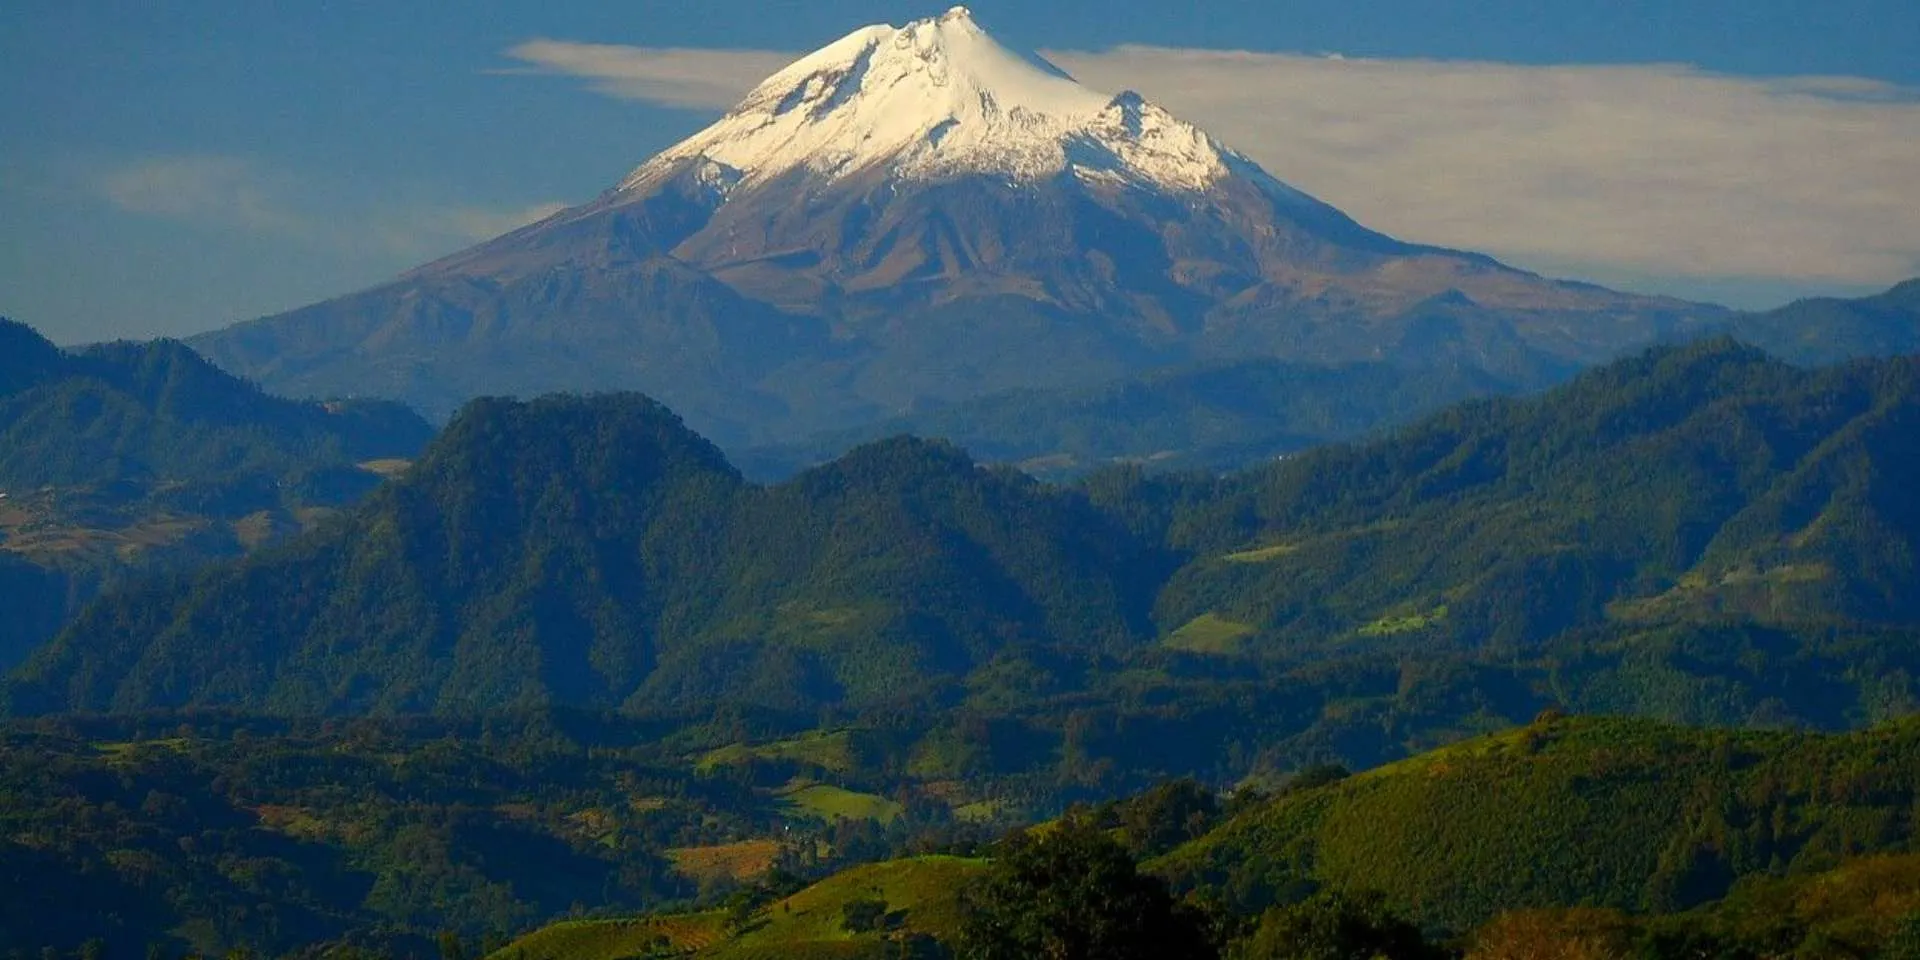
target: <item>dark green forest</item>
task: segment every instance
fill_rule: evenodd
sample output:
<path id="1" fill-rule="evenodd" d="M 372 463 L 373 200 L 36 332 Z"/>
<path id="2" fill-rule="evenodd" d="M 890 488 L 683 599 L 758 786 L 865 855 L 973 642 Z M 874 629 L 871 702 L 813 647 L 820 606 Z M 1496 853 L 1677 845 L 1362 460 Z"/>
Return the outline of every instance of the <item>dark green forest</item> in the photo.
<path id="1" fill-rule="evenodd" d="M 1057 740 L 1085 746 L 1137 723 L 1237 750 L 1168 767 L 1146 755 L 1114 760 L 1149 777 L 1245 763 L 1261 751 L 1326 752 L 1367 765 L 1474 730 L 1512 724 L 1549 705 L 1713 723 L 1790 723 L 1837 729 L 1903 713 L 1914 703 L 1916 502 L 1920 367 L 1907 358 L 1803 371 L 1726 340 L 1662 349 L 1600 369 L 1535 399 L 1473 401 L 1371 442 L 1323 448 L 1226 478 L 1110 470 L 1071 487 L 1048 486 L 1006 468 L 981 467 L 953 445 L 904 438 L 877 442 L 777 486 L 751 485 L 667 410 L 636 396 L 477 402 L 454 421 L 412 470 L 323 531 L 231 564 L 122 592 L 89 608 L 15 676 L 8 695 L 14 713 L 219 707 L 292 714 L 467 713 L 549 706 L 652 712 L 731 702 L 787 713 L 804 729 L 825 709 L 858 716 L 945 711 L 1051 728 Z"/>

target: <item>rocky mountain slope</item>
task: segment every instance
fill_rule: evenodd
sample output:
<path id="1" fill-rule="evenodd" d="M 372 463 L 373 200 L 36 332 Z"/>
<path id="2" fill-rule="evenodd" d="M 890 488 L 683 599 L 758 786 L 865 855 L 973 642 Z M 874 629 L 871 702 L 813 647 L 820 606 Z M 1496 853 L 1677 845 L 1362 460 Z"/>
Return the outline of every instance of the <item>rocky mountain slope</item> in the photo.
<path id="1" fill-rule="evenodd" d="M 960 8 L 934 19 L 861 29 L 769 78 L 710 128 L 651 159 L 603 196 L 369 290 L 196 338 L 206 355 L 281 392 L 394 396 L 442 416 L 473 395 L 637 387 L 662 400 L 724 446 L 776 442 L 1007 389 L 1086 385 L 1165 365 L 1247 357 L 1472 365 L 1511 379 L 1560 374 L 1723 315 L 1718 309 L 1544 279 L 1479 256 L 1402 242 L 1367 229 L 1137 95 L 1094 93 L 1039 58 L 1005 49 Z"/>

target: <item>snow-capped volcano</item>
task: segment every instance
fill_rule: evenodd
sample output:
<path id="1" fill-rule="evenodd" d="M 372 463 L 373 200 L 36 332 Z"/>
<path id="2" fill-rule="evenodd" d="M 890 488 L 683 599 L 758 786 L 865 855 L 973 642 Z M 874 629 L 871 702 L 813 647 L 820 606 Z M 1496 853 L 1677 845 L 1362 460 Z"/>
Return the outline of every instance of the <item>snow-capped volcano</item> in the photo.
<path id="1" fill-rule="evenodd" d="M 774 74 L 712 125 L 651 159 L 597 199 L 416 269 L 381 287 L 195 339 L 216 362 L 287 394 L 395 396 L 438 414 L 477 394 L 640 388 L 668 404 L 704 433 L 730 444 L 778 441 L 997 391 L 1087 385 L 1170 365 L 1255 357 L 1473 366 L 1532 383 L 1694 323 L 1692 306 L 1544 279 L 1472 254 L 1407 243 L 1368 229 L 1134 94 L 1091 91 L 1040 58 L 1007 50 L 958 7 L 935 19 L 860 29 Z"/>
<path id="2" fill-rule="evenodd" d="M 1202 190 L 1247 161 L 1218 146 L 1208 135 L 1127 91 L 1113 97 L 1091 90 L 1036 54 L 1015 53 L 984 32 L 963 6 L 897 28 L 883 24 L 863 28 L 803 58 L 764 81 L 720 121 L 641 166 L 621 186 L 622 193 L 641 193 L 691 162 L 701 164 L 707 180 L 723 189 L 765 182 L 799 169 L 830 180 L 878 170 L 905 179 L 936 179 L 957 175 L 988 174 L 1029 181 L 1071 171 L 1080 177 L 1121 179 L 1170 190 Z"/>

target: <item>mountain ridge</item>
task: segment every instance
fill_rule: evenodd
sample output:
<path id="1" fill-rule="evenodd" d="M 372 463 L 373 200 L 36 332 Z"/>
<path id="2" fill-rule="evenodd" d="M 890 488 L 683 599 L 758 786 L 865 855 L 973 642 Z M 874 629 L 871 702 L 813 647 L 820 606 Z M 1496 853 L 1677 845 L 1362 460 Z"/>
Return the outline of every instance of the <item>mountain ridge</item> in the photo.
<path id="1" fill-rule="evenodd" d="M 776 74 L 711 127 L 649 160 L 599 198 L 408 272 L 391 283 L 193 339 L 216 362 L 288 392 L 399 396 L 439 417 L 476 394 L 636 388 L 661 399 L 728 449 L 779 442 L 1014 388 L 1081 387 L 1160 367 L 1261 357 L 1307 362 L 1465 363 L 1519 381 L 1554 376 L 1725 318 L 1724 309 L 1540 278 L 1482 256 L 1400 241 L 1370 230 L 1135 96 L 1096 94 L 1001 47 L 967 15 L 957 12 L 901 27 L 867 27 Z"/>
<path id="2" fill-rule="evenodd" d="M 380 480 L 361 464 L 409 457 L 425 443 L 431 427 L 406 408 L 384 403 L 303 403 L 272 397 L 222 371 L 178 341 L 119 342 L 64 352 L 27 325 L 0 319 L 0 602 L 10 613 L 0 620 L 0 667 L 12 667 L 101 589 L 137 576 L 239 553 L 302 528 L 314 517 L 362 495 Z"/>
<path id="3" fill-rule="evenodd" d="M 1224 478 L 1105 471 L 1065 490 L 974 461 L 949 443 L 880 440 L 773 487 L 746 483 L 717 450 L 657 404 L 634 396 L 476 402 L 415 469 L 324 532 L 195 578 L 101 601 L 14 678 L 15 709 L 150 709 L 222 705 L 302 713 L 453 712 L 546 705 L 653 713 L 718 702 L 777 712 L 1003 710 L 1046 716 L 1066 701 L 1123 712 L 1152 696 L 1288 695 L 1295 702 L 1238 749 L 1289 751 L 1338 735 L 1358 757 L 1397 750 L 1392 739 L 1351 729 L 1335 702 L 1416 661 L 1475 665 L 1435 676 L 1450 696 L 1411 714 L 1415 729 L 1471 722 L 1458 705 L 1524 716 L 1555 700 L 1585 709 L 1636 709 L 1711 723 L 1769 717 L 1836 726 L 1904 703 L 1915 610 L 1909 591 L 1920 521 L 1898 493 L 1920 475 L 1908 436 L 1920 408 L 1920 371 L 1906 359 L 1803 372 L 1727 340 L 1665 348 L 1589 373 L 1539 398 L 1471 401 L 1369 442 L 1326 448 Z M 1140 770 L 1199 761 L 1157 756 L 1130 759 Z M 1799 684 L 1784 681 L 1784 650 L 1799 658 Z M 1871 660 L 1877 681 L 1847 671 Z"/>

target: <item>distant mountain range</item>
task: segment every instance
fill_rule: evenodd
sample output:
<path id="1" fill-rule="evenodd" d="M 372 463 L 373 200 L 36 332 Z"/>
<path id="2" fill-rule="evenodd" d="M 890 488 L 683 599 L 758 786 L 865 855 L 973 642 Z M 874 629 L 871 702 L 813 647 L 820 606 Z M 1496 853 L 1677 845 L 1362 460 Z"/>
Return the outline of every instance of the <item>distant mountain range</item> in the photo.
<path id="1" fill-rule="evenodd" d="M 937 438 L 957 444 L 982 461 L 1015 465 L 1038 478 L 1068 479 L 1108 465 L 1139 464 L 1154 470 L 1230 471 L 1323 444 L 1354 439 L 1413 419 L 1465 399 L 1521 392 L 1522 386 L 1469 367 L 1401 367 L 1385 363 L 1311 365 L 1261 358 L 1157 371 L 1091 387 L 1011 391 L 851 429 L 818 435 L 803 443 L 748 449 L 733 456 L 748 476 L 775 480 L 829 460 L 863 443 L 901 434 Z"/>
<path id="2" fill-rule="evenodd" d="M 272 397 L 255 385 L 225 373 L 177 341 L 119 342 L 64 353 L 26 325 L 0 319 L 0 448 L 0 489 L 107 482 L 157 483 L 198 481 L 225 473 L 286 472 L 321 463 L 347 463 L 417 453 L 433 429 L 409 409 L 395 403 L 357 400 L 319 403 Z"/>
<path id="3" fill-rule="evenodd" d="M 1040 59 L 1002 48 L 963 11 L 905 26 L 864 28 L 772 76 L 712 127 L 652 159 L 600 198 L 365 291 L 192 339 L 213 361 L 287 395 L 378 396 L 403 400 L 438 418 L 473 396 L 635 388 L 658 398 L 727 449 L 787 442 L 1008 390 L 1088 387 L 1149 370 L 1246 359 L 1480 369 L 1503 381 L 1548 381 L 1654 341 L 1692 335 L 1731 317 L 1725 309 L 1545 279 L 1477 255 L 1402 242 L 1374 232 L 1262 171 L 1244 157 L 1134 94 L 1094 94 Z"/>
<path id="4" fill-rule="evenodd" d="M 1880 294 L 1857 299 L 1813 298 L 1794 302 L 1779 309 L 1740 316 L 1727 327 L 1729 333 L 1779 356 L 1804 365 L 1822 365 L 1860 357 L 1893 356 L 1920 353 L 1920 278 L 1899 284 Z"/>

